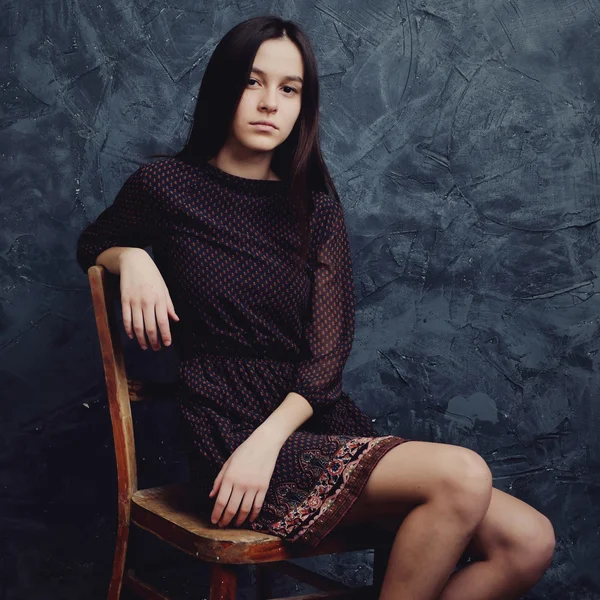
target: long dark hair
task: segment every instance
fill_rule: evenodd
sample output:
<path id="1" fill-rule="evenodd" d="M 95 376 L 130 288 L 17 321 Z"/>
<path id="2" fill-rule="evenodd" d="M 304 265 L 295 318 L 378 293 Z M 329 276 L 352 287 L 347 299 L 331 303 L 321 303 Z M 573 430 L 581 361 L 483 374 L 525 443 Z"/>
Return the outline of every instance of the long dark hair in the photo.
<path id="1" fill-rule="evenodd" d="M 279 178 L 289 183 L 289 199 L 299 224 L 302 238 L 301 255 L 305 260 L 308 254 L 308 243 L 310 216 L 312 209 L 312 190 L 320 190 L 330 194 L 339 202 L 338 194 L 322 155 L 319 138 L 319 87 L 317 62 L 310 40 L 297 24 L 274 15 L 267 15 L 251 18 L 238 24 L 226 33 L 216 47 L 207 65 L 198 94 L 191 130 L 184 148 L 173 156 L 191 164 L 207 161 L 218 153 L 226 140 L 228 131 L 249 78 L 255 56 L 261 44 L 266 40 L 287 37 L 297 46 L 303 58 L 304 70 L 300 114 L 288 138 L 274 150 L 271 167 Z"/>

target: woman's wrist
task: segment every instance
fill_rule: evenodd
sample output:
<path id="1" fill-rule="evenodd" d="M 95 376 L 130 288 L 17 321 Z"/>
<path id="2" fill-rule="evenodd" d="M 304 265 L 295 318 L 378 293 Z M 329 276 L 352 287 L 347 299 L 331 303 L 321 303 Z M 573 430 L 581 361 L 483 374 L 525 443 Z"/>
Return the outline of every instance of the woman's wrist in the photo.
<path id="1" fill-rule="evenodd" d="M 256 430 L 258 436 L 262 436 L 267 443 L 273 442 L 283 445 L 290 435 L 312 416 L 313 412 L 311 405 L 307 402 L 305 398 L 294 392 L 290 392 L 281 403 Z"/>
<path id="2" fill-rule="evenodd" d="M 269 417 L 252 433 L 266 443 L 271 443 L 280 447 L 283 445 L 291 433 L 277 426 L 273 421 L 269 421 L 270 417 Z"/>

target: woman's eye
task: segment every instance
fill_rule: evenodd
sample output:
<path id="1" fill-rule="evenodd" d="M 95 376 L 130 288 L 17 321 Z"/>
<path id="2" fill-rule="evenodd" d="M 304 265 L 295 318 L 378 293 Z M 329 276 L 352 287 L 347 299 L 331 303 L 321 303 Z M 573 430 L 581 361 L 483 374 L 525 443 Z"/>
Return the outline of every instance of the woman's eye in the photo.
<path id="1" fill-rule="evenodd" d="M 298 90 L 295 88 L 291 86 L 284 86 L 285 89 L 289 90 L 293 93 L 298 93 Z M 258 82 L 257 80 L 253 78 L 249 78 L 248 83 L 249 85 L 253 82 L 259 83 Z M 254 87 L 256 86 L 251 86 Z M 290 92 L 285 92 L 288 93 Z"/>

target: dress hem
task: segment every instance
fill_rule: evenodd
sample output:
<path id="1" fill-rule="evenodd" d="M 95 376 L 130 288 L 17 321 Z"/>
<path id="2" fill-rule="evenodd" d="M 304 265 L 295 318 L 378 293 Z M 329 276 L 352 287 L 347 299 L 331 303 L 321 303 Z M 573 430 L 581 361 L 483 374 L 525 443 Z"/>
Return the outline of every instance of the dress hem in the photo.
<path id="1" fill-rule="evenodd" d="M 366 484 L 371 473 L 382 457 L 392 448 L 409 440 L 395 436 L 387 436 L 383 438 L 374 438 L 382 441 L 365 452 L 352 472 L 345 486 L 340 491 L 330 509 L 323 514 L 322 518 L 298 537 L 297 542 L 315 547 L 338 525 L 357 499 Z"/>
<path id="2" fill-rule="evenodd" d="M 307 545 L 314 548 L 338 525 L 357 499 L 373 470 L 383 456 L 394 447 L 411 440 L 390 435 L 375 437 L 354 437 L 342 445 L 328 466 L 324 471 L 311 496 L 283 518 L 268 527 L 268 533 L 281 537 L 284 541 L 294 544 Z M 263 531 L 262 527 L 254 525 L 253 529 Z M 311 514 L 315 507 L 320 508 L 316 514 Z M 329 493 L 331 487 L 337 487 L 334 493 Z M 331 484 L 332 473 L 337 479 Z M 352 444 L 359 447 L 352 450 Z M 340 465 L 344 466 L 339 470 Z"/>

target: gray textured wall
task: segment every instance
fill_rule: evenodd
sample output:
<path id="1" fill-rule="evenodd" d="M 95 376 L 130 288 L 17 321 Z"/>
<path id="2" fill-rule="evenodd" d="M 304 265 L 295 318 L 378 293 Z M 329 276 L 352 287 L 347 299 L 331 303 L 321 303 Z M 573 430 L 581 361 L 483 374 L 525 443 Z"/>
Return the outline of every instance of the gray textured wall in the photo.
<path id="1" fill-rule="evenodd" d="M 599 375 L 599 196 L 600 4 L 598 0 L 460 1 L 325 0 L 271 3 L 125 0 L 93 2 L 14 0 L 0 9 L 0 102 L 1 202 L 0 390 L 0 518 L 3 541 L 0 558 L 0 597 L 15 600 L 105 598 L 115 527 L 114 455 L 87 281 L 73 259 L 78 233 L 112 200 L 124 180 L 149 153 L 179 149 L 188 129 L 196 91 L 213 46 L 232 25 L 252 15 L 274 12 L 301 22 L 315 42 L 322 75 L 322 145 L 345 205 L 353 253 L 358 304 L 356 338 L 345 376 L 345 388 L 386 433 L 471 447 L 483 455 L 494 472 L 496 486 L 525 500 L 552 518 L 559 539 L 553 566 L 528 598 L 588 600 L 600 598 Z M 167 408 L 138 409 L 142 486 L 186 474 Z M 157 555 L 171 562 L 162 585 L 195 599 L 206 586 L 206 572 L 158 547 Z M 314 564 L 352 584 L 368 582 L 372 556 L 350 554 L 336 559 L 322 558 Z M 293 590 L 287 579 L 276 582 L 281 593 Z M 170 361 L 164 353 L 143 361 Z M 243 582 L 253 574 L 242 569 Z"/>

